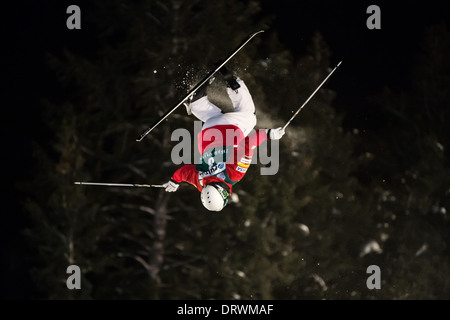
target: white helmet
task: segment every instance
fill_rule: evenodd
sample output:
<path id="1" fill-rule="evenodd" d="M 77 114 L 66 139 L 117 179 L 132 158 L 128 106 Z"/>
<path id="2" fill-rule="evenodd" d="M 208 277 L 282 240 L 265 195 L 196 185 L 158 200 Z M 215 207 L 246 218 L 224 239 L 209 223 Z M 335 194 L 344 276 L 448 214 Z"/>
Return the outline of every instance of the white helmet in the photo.
<path id="1" fill-rule="evenodd" d="M 225 207 L 228 202 L 229 191 L 229 187 L 225 183 L 221 182 L 213 182 L 202 189 L 201 194 L 201 201 L 205 208 L 211 211 L 221 211 Z"/>

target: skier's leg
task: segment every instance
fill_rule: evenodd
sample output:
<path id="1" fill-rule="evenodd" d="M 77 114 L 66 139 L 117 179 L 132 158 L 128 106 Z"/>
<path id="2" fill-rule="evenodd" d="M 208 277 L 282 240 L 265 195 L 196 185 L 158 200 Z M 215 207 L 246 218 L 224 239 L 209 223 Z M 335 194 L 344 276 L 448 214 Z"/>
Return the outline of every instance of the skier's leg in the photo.
<path id="1" fill-rule="evenodd" d="M 236 112 L 241 113 L 239 112 L 250 114 L 254 114 L 256 110 L 255 111 L 255 106 L 251 95 L 247 87 L 244 82 L 239 78 L 235 79 L 240 86 L 239 90 L 234 90 L 228 87 L 227 92 L 230 98 L 235 111 Z"/>
<path id="2" fill-rule="evenodd" d="M 197 100 L 196 100 L 190 104 L 190 108 L 193 115 L 194 114 L 200 121 L 205 122 L 209 119 L 217 116 L 222 114 L 222 113 L 221 109 L 217 107 L 217 106 L 210 102 L 206 96 L 204 96 Z"/>
<path id="3" fill-rule="evenodd" d="M 238 77 L 235 79 L 240 86 L 238 90 L 234 90 L 231 88 L 227 88 L 227 92 L 230 98 L 234 108 L 234 112 L 228 113 L 224 115 L 230 120 L 234 122 L 244 133 L 245 136 L 247 136 L 255 126 L 257 122 L 255 111 L 255 106 L 251 95 L 248 89 L 243 80 Z"/>
<path id="4" fill-rule="evenodd" d="M 190 99 L 190 103 L 186 104 L 187 114 L 194 114 L 197 118 L 203 122 L 205 122 L 209 119 L 218 115 L 222 114 L 222 110 L 209 101 L 207 97 L 207 89 L 209 85 L 214 81 L 214 76 L 206 83 L 199 88 Z"/>

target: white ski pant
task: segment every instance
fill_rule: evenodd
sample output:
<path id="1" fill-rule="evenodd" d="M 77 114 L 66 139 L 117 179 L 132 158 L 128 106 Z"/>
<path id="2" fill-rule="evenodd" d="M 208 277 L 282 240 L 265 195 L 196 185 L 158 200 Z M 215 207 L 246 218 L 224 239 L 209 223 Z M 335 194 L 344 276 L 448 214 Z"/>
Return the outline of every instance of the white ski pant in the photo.
<path id="1" fill-rule="evenodd" d="M 237 92 L 227 87 L 227 92 L 231 100 L 234 110 L 233 112 L 222 113 L 221 109 L 209 101 L 206 96 L 199 99 L 191 103 L 191 111 L 196 117 L 204 123 L 202 129 L 210 128 L 216 125 L 227 125 L 229 124 L 238 126 L 243 132 L 245 137 L 252 131 L 255 126 L 257 121 L 255 113 L 255 106 L 249 90 L 243 81 L 239 78 L 237 78 L 237 82 L 239 83 L 240 87 Z"/>

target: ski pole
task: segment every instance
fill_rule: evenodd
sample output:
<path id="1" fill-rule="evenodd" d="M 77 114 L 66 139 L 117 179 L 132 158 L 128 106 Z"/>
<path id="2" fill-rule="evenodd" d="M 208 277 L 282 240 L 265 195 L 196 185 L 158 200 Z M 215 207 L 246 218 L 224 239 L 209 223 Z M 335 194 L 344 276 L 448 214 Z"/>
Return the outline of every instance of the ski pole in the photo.
<path id="1" fill-rule="evenodd" d="M 328 75 L 322 82 L 308 98 L 303 104 L 294 114 L 284 126 L 283 129 L 284 131 L 286 128 L 290 123 L 302 109 L 309 101 L 321 87 L 328 79 L 339 66 L 341 65 L 342 61 L 340 61 Z"/>
<path id="2" fill-rule="evenodd" d="M 164 187 L 163 185 L 159 185 L 139 184 L 132 184 L 112 183 L 108 183 L 90 182 L 74 182 L 74 184 L 81 185 L 90 185 L 103 186 L 122 187 L 144 187 L 148 188 L 153 187 Z"/>

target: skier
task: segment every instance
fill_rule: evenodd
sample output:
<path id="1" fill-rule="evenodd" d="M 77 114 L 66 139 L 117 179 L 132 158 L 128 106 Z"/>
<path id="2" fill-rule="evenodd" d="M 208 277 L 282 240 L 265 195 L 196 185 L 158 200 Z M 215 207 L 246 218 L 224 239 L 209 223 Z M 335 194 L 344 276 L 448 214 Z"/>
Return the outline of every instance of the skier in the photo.
<path id="1" fill-rule="evenodd" d="M 201 201 L 205 208 L 211 211 L 220 211 L 225 207 L 232 192 L 233 186 L 242 179 L 251 163 L 254 149 L 267 139 L 280 139 L 285 133 L 283 128 L 253 130 L 257 122 L 254 103 L 251 95 L 243 80 L 231 74 L 224 65 L 219 71 L 224 77 L 227 83 L 227 92 L 231 100 L 234 110 L 233 112 L 222 113 L 221 109 L 208 100 L 207 93 L 208 82 L 200 88 L 190 98 L 190 103 L 186 104 L 187 114 L 193 114 L 204 123 L 198 137 L 198 146 L 201 157 L 201 164 L 187 164 L 176 170 L 168 182 L 162 185 L 167 192 L 176 192 L 181 182 L 190 183 L 201 192 Z"/>

